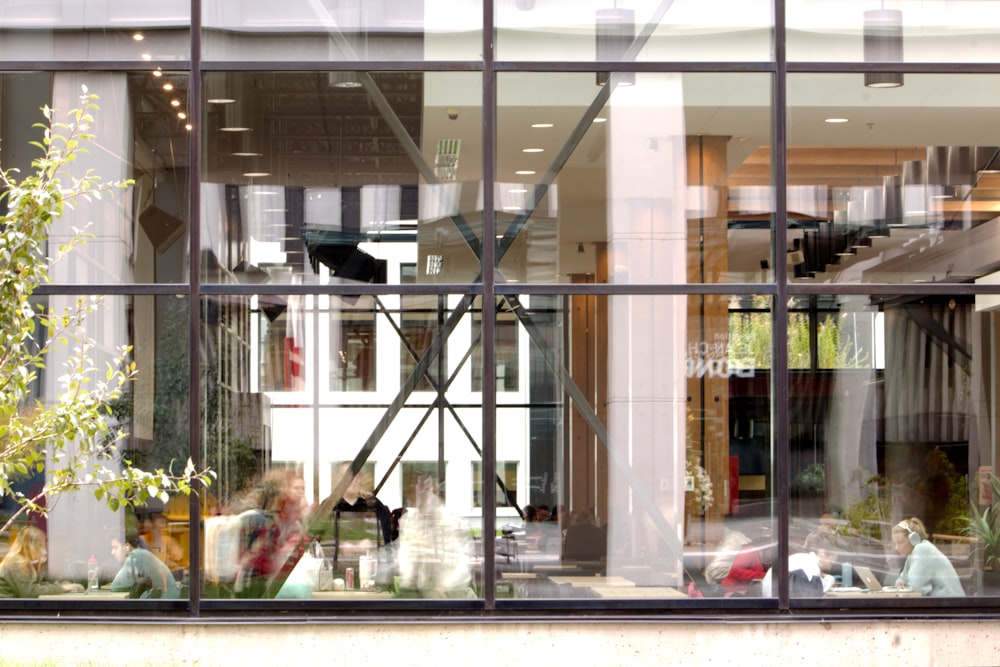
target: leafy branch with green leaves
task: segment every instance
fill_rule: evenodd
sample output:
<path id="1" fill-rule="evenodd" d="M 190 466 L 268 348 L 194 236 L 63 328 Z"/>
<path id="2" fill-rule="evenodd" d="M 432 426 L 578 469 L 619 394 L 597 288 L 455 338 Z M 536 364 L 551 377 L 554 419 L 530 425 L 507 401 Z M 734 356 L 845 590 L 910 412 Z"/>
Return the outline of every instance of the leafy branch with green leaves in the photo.
<path id="1" fill-rule="evenodd" d="M 96 342 L 87 336 L 86 321 L 101 305 L 101 297 L 82 297 L 61 312 L 34 303 L 32 297 L 39 285 L 49 282 L 49 268 L 89 237 L 85 229 L 74 228 L 72 238 L 47 257 L 50 228 L 74 202 L 99 200 L 106 193 L 129 188 L 132 180 L 105 182 L 89 168 L 80 177 L 67 174 L 67 167 L 86 151 L 85 145 L 95 140 L 91 129 L 98 98 L 83 88 L 79 108 L 70 110 L 63 121 L 47 106 L 41 109 L 47 122 L 34 125 L 42 131 L 42 141 L 32 142 L 43 154 L 32 162 L 32 172 L 22 177 L 17 169 L 0 169 L 0 203 L 6 203 L 0 231 L 0 497 L 14 500 L 19 507 L 0 526 L 1 535 L 25 514 L 46 514 L 59 494 L 87 489 L 114 510 L 124 506 L 141 506 L 154 497 L 166 502 L 173 493 L 188 495 L 211 483 L 215 476 L 211 470 L 197 470 L 189 458 L 180 471 L 169 468 L 146 471 L 134 467 L 120 454 L 117 445 L 127 434 L 112 416 L 112 406 L 139 372 L 130 358 L 131 346 L 120 346 L 102 371 L 95 360 Z M 66 352 L 61 375 L 57 378 L 58 396 L 47 401 L 34 397 L 40 372 L 55 349 Z M 43 474 L 44 484 L 29 493 L 19 490 L 18 482 Z"/>

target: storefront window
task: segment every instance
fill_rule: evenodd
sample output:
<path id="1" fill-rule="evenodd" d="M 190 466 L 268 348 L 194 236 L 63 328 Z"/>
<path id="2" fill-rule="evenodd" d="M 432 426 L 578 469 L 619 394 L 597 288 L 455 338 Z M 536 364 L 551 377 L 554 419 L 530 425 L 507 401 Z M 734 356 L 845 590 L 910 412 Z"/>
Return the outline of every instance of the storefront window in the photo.
<path id="1" fill-rule="evenodd" d="M 205 522 L 203 583 L 211 599 L 339 599 L 356 594 L 368 599 L 472 597 L 482 595 L 482 573 L 471 538 L 482 517 L 471 509 L 469 493 L 455 490 L 471 488 L 470 462 L 481 462 L 478 423 L 482 394 L 470 388 L 469 354 L 445 355 L 444 350 L 456 345 L 468 346 L 472 300 L 449 295 L 366 296 L 264 295 L 241 298 L 232 295 L 206 299 L 203 326 L 205 403 L 203 453 L 218 472 L 210 517 Z M 343 351 L 355 349 L 367 356 L 365 375 L 348 377 L 332 386 L 324 380 L 344 370 Z M 252 358 L 266 350 L 267 366 L 288 371 L 283 383 L 258 383 Z M 323 579 L 301 580 L 302 572 L 318 553 Z M 358 321 L 372 337 L 364 346 L 354 337 L 335 343 L 346 329 L 356 333 Z M 420 322 L 420 344 L 415 346 L 409 322 Z M 399 352 L 405 340 L 405 359 Z"/>
<path id="2" fill-rule="evenodd" d="M 998 58 L 996 18 L 1000 9 L 996 2 L 940 0 L 918 2 L 873 2 L 869 0 L 788 0 L 787 5 L 788 58 L 794 61 L 885 62 L 993 62 Z"/>
<path id="3" fill-rule="evenodd" d="M 405 60 L 413 62 L 425 60 L 469 60 L 481 57 L 482 41 L 482 7 L 478 1 L 413 0 L 347 0 L 315 2 L 304 0 L 291 0 L 280 5 L 260 0 L 254 0 L 235 4 L 221 0 L 206 0 L 203 5 L 205 57 L 209 60 L 334 61 Z"/>
<path id="4" fill-rule="evenodd" d="M 157 70 L 141 72 L 55 72 L 7 73 L 0 76 L 0 95 L 5 111 L 2 116 L 3 166 L 26 176 L 32 172 L 32 161 L 43 156 L 40 149 L 30 142 L 41 142 L 41 131 L 34 125 L 44 122 L 42 107 L 55 108 L 57 122 L 70 122 L 69 111 L 81 107 L 84 91 L 97 96 L 93 122 L 88 129 L 96 136 L 96 145 L 86 145 L 66 174 L 82 175 L 89 169 L 105 183 L 133 184 L 102 196 L 72 200 L 72 213 L 54 222 L 49 239 L 51 255 L 74 235 L 74 228 L 84 230 L 87 239 L 52 267 L 52 281 L 75 284 L 181 283 L 187 280 L 188 157 L 187 74 L 182 72 Z"/>
<path id="5" fill-rule="evenodd" d="M 361 73 L 354 85 L 344 87 L 337 72 L 206 73 L 204 77 L 201 276 L 208 283 L 400 284 L 407 280 L 407 271 L 415 267 L 421 282 L 458 282 L 475 280 L 480 271 L 482 212 L 476 201 L 483 173 L 476 157 L 481 151 L 481 99 L 467 92 L 480 86 L 479 74 L 424 72 Z"/>
<path id="6" fill-rule="evenodd" d="M 598 85 L 600 74 L 502 74 L 498 78 L 498 135 L 496 200 L 498 280 L 509 282 L 568 283 L 718 283 L 769 280 L 773 206 L 770 166 L 770 77 L 753 75 L 636 73 L 616 73 L 607 86 Z"/>
<path id="7" fill-rule="evenodd" d="M 546 2 L 542 0 L 498 0 L 496 4 L 497 44 L 498 59 L 553 61 L 573 60 L 646 61 L 767 60 L 773 57 L 770 38 L 774 12 L 770 0 L 739 2 L 725 0 L 712 2 L 710 11 L 705 11 L 706 4 L 697 0 L 618 2 Z"/>
<path id="8" fill-rule="evenodd" d="M 47 547 L 47 557 L 39 566 L 36 580 L 5 581 L 4 596 L 67 600 L 179 599 L 186 597 L 189 580 L 189 505 L 187 497 L 152 498 L 133 507 L 111 507 L 83 483 L 80 490 L 60 490 L 59 476 L 77 465 L 80 477 L 120 472 L 124 461 L 144 470 L 182 471 L 189 452 L 189 337 L 186 325 L 189 301 L 180 295 L 99 294 L 93 311 L 88 315 L 81 335 L 95 343 L 91 353 L 96 369 L 114 363 L 115 351 L 124 345 L 132 345 L 128 360 L 135 363 L 136 373 L 120 397 L 112 402 L 108 419 L 109 432 L 94 434 L 104 451 L 83 462 L 74 460 L 72 443 L 58 456 L 54 446 L 49 448 L 43 466 L 26 470 L 8 469 L 17 491 L 48 508 L 45 517 L 33 512 L 19 512 L 20 504 L 10 495 L 0 503 L 0 520 L 14 520 L 4 536 L 4 553 L 21 532 L 24 540 L 37 529 Z M 66 332 L 66 340 L 55 339 L 48 354 L 46 368 L 37 369 L 37 398 L 43 405 L 56 406 L 63 389 L 63 376 L 76 344 Z M 52 293 L 37 296 L 38 306 L 55 313 L 78 309 L 78 295 Z M 5 466 L 24 459 L 8 450 L 4 454 Z M 51 582 L 78 584 L 84 592 L 63 589 Z M 111 436 L 119 428 L 126 435 L 116 442 Z M 37 496 L 48 488 L 57 489 L 48 497 Z M 32 603 L 17 599 L 20 608 Z"/>
<path id="9" fill-rule="evenodd" d="M 18 0 L 3 0 L 0 4 L 0 59 L 14 61 L 170 61 L 185 60 L 190 57 L 190 2 L 186 0 L 167 0 L 150 4 L 141 0 L 103 0 L 99 2 L 63 2 L 56 0 L 44 0 L 37 2 L 22 2 Z"/>

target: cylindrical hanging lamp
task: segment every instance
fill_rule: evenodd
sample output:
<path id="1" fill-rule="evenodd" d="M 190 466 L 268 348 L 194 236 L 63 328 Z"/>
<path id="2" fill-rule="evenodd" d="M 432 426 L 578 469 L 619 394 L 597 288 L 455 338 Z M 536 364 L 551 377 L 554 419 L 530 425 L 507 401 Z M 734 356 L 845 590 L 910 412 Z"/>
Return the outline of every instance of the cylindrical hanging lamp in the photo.
<path id="1" fill-rule="evenodd" d="M 864 29 L 863 33 L 864 59 L 865 63 L 902 62 L 903 54 L 902 13 L 900 10 L 883 9 L 864 11 Z M 903 86 L 903 74 L 896 72 L 865 72 L 864 77 L 865 87 L 882 88 L 890 88 Z"/>
<path id="2" fill-rule="evenodd" d="M 618 61 L 622 60 L 634 40 L 635 22 L 635 14 L 633 9 L 615 8 L 597 9 L 596 20 L 596 60 L 601 61 Z M 634 73 L 629 72 L 615 73 L 615 83 L 619 85 L 633 85 L 635 81 Z M 610 78 L 610 72 L 596 72 L 596 83 L 601 86 L 606 85 Z"/>

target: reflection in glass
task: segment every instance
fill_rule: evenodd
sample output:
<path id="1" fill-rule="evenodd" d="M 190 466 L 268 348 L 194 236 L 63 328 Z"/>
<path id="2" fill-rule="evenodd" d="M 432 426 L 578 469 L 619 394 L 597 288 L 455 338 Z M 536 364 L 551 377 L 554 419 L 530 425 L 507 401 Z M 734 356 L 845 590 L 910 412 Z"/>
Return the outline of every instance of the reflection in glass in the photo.
<path id="1" fill-rule="evenodd" d="M 235 284 L 398 284 L 410 280 L 433 283 L 474 281 L 480 272 L 482 214 L 475 197 L 481 186 L 481 169 L 476 159 L 481 141 L 479 102 L 466 97 L 462 91 L 479 85 L 479 74 L 403 72 L 354 73 L 360 86 L 340 87 L 328 77 L 338 73 L 213 72 L 205 75 L 203 190 L 201 272 L 205 282 Z"/>
<path id="2" fill-rule="evenodd" d="M 111 432 L 121 428 L 126 436 L 116 443 L 117 450 L 92 463 L 116 472 L 122 459 L 143 470 L 181 470 L 189 455 L 189 337 L 186 322 L 188 300 L 180 295 L 126 295 L 100 295 L 84 324 L 83 335 L 95 344 L 90 352 L 95 368 L 102 369 L 112 363 L 118 348 L 131 345 L 129 361 L 135 364 L 136 374 L 121 397 L 109 405 L 108 424 Z M 44 519 L 30 513 L 18 515 L 12 527 L 11 537 L 30 525 L 42 528 L 47 543 L 48 561 L 43 574 L 50 579 L 87 585 L 90 597 L 175 598 L 185 595 L 188 581 L 189 500 L 184 496 L 153 498 L 135 508 L 112 509 L 84 486 L 78 491 L 65 491 L 56 498 L 40 499 L 49 509 Z M 45 367 L 37 369 L 36 400 L 56 406 L 63 390 L 62 377 L 73 353 L 71 345 L 56 341 L 50 348 Z M 49 459 L 41 469 L 28 471 L 14 481 L 18 493 L 37 494 L 42 485 L 55 479 L 56 471 L 65 471 L 66 462 Z M 35 303 L 56 313 L 78 309 L 79 296 L 57 294 L 37 295 Z M 121 576 L 119 590 L 107 590 L 124 566 L 150 576 L 125 586 L 129 572 Z M 5 523 L 20 507 L 8 497 L 0 503 L 0 517 Z M 116 544 L 133 555 L 112 553 Z"/>
<path id="3" fill-rule="evenodd" d="M 789 77 L 789 126 L 788 177 L 792 189 L 813 189 L 818 205 L 809 213 L 790 207 L 787 256 L 792 279 L 798 282 L 876 283 L 991 282 L 995 267 L 988 248 L 995 233 L 995 171 L 998 153 L 989 115 L 985 110 L 999 100 L 971 100 L 962 92 L 983 84 L 994 98 L 991 81 L 962 75 L 906 74 L 905 85 L 897 89 L 865 87 L 860 75 L 835 75 L 794 75 Z M 921 113 L 909 123 L 900 123 L 901 114 L 918 107 Z"/>
<path id="4" fill-rule="evenodd" d="M 870 0 L 789 0 L 786 5 L 787 19 L 788 59 L 795 61 L 872 62 L 993 62 L 998 54 L 995 44 L 996 28 L 990 20 L 983 20 L 996 9 L 991 4 L 974 1 L 933 0 L 916 3 L 901 2 L 895 3 L 874 2 Z M 900 36 L 899 45 L 889 48 L 872 48 L 869 42 L 873 35 L 882 38 Z M 895 81 L 902 82 L 903 76 L 897 74 Z"/>
<path id="5" fill-rule="evenodd" d="M 467 60 L 481 57 L 483 10 L 480 2 L 446 2 L 442 0 L 341 0 L 337 2 L 311 2 L 307 0 L 290 0 L 279 5 L 265 2 L 246 2 L 235 5 L 223 0 L 205 0 L 203 12 L 205 58 L 212 60 L 350 61 L 381 60 Z"/>
<path id="6" fill-rule="evenodd" d="M 74 229 L 85 229 L 88 238 L 53 266 L 50 274 L 55 283 L 82 284 L 177 283 L 186 280 L 187 186 L 185 182 L 188 167 L 187 74 L 158 70 L 143 72 L 37 72 L 0 74 L 0 98 L 7 112 L 3 130 L 3 169 L 18 169 L 23 177 L 33 172 L 31 161 L 41 156 L 33 142 L 41 142 L 39 128 L 32 125 L 44 121 L 40 108 L 55 108 L 57 121 L 69 123 L 68 112 L 79 107 L 82 88 L 99 97 L 91 129 L 96 138 L 67 170 L 68 175 L 91 170 L 106 184 L 134 179 L 134 186 L 108 192 L 101 198 L 77 199 L 52 226 L 50 237 L 53 256 L 56 246 L 74 237 Z"/>
<path id="7" fill-rule="evenodd" d="M 0 59 L 24 61 L 170 61 L 187 60 L 190 56 L 190 3 L 186 0 L 164 0 L 154 3 L 114 0 L 102 2 L 24 2 L 4 0 L 0 6 Z"/>
<path id="8" fill-rule="evenodd" d="M 626 10 L 623 3 L 526 0 L 501 0 L 496 3 L 497 59 L 554 61 L 569 60 L 701 61 L 706 60 L 767 60 L 771 58 L 770 31 L 773 21 L 772 3 L 768 0 L 736 1 L 715 1 L 709 5 L 695 0 L 677 0 L 670 2 L 655 0 L 639 0 L 629 3 Z"/>
<path id="9" fill-rule="evenodd" d="M 497 223 L 497 280 L 510 283 L 597 282 L 632 284 L 758 282 L 770 278 L 772 194 L 770 168 L 769 77 L 750 75 L 639 73 L 627 84 L 614 78 L 605 86 L 596 85 L 592 74 L 501 73 L 497 81 L 497 179 L 493 194 Z"/>
<path id="10" fill-rule="evenodd" d="M 471 389 L 469 338 L 472 299 L 445 295 L 361 296 L 271 295 L 207 297 L 203 304 L 204 452 L 218 470 L 214 515 L 206 519 L 204 584 L 208 598 L 297 598 L 330 599 L 354 595 L 375 599 L 399 597 L 474 597 L 481 594 L 481 571 L 473 561 L 472 532 L 481 522 L 481 510 L 470 507 L 471 463 L 480 463 L 479 392 Z M 464 564 L 467 577 L 436 579 L 419 545 L 433 543 L 437 536 L 448 543 L 448 562 Z M 302 571 L 319 570 L 303 580 Z M 444 354 L 453 345 L 458 355 Z"/>

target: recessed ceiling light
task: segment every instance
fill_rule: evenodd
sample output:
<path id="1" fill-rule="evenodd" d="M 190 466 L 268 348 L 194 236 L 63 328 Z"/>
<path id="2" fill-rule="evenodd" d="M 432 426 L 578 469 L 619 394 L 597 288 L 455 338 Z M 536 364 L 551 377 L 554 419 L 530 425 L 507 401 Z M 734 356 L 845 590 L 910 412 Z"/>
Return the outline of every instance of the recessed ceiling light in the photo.
<path id="1" fill-rule="evenodd" d="M 539 153 L 544 152 L 544 149 L 540 148 L 524 148 L 521 152 L 528 153 Z"/>
<path id="2" fill-rule="evenodd" d="M 607 122 L 607 118 L 601 117 L 595 117 L 593 121 L 591 122 L 596 123 L 602 123 Z"/>
<path id="3" fill-rule="evenodd" d="M 251 152 L 245 151 L 243 152 L 233 152 L 232 155 L 238 157 L 257 157 L 262 156 L 262 153 L 256 152 Z"/>
<path id="4" fill-rule="evenodd" d="M 170 101 L 170 105 L 176 108 L 181 106 L 181 101 L 177 99 L 173 99 Z"/>
<path id="5" fill-rule="evenodd" d="M 249 132 L 251 128 L 247 127 L 237 126 L 235 127 L 227 127 L 219 128 L 220 131 L 225 132 L 230 132 L 234 133 L 241 132 Z"/>
<path id="6" fill-rule="evenodd" d="M 522 188 L 518 188 L 516 189 L 512 189 L 508 190 L 509 193 L 514 194 L 521 194 L 526 193 L 529 191 L 526 189 Z"/>
<path id="7" fill-rule="evenodd" d="M 151 54 L 147 53 L 143 53 L 142 55 L 141 53 L 141 59 L 144 61 L 150 61 L 153 59 L 152 58 Z"/>
<path id="8" fill-rule="evenodd" d="M 186 119 L 187 118 L 187 114 L 185 112 L 181 111 L 177 113 L 178 118 L 182 120 Z"/>
<path id="9" fill-rule="evenodd" d="M 144 40 L 144 36 L 142 32 L 137 32 L 132 35 L 133 40 L 138 42 Z"/>
<path id="10" fill-rule="evenodd" d="M 519 170 L 514 173 L 517 175 L 533 175 L 537 173 L 533 170 Z"/>
<path id="11" fill-rule="evenodd" d="M 261 171 L 259 172 L 244 172 L 243 176 L 251 178 L 258 177 L 265 177 L 270 175 L 270 172 L 265 172 Z"/>
<path id="12" fill-rule="evenodd" d="M 538 129 L 546 128 L 550 128 L 554 127 L 554 124 L 550 123 L 534 123 L 530 125 L 533 128 L 540 128 Z"/>
<path id="13" fill-rule="evenodd" d="M 169 82 L 165 83 L 162 87 L 164 91 L 172 91 L 174 88 L 173 84 Z"/>
<path id="14" fill-rule="evenodd" d="M 161 77 L 162 75 L 162 69 L 158 67 L 155 71 L 152 72 L 153 76 L 156 77 Z"/>
<path id="15" fill-rule="evenodd" d="M 847 123 L 849 119 L 845 118 L 834 117 L 832 118 L 825 118 L 824 122 L 832 124 L 836 124 Z"/>

